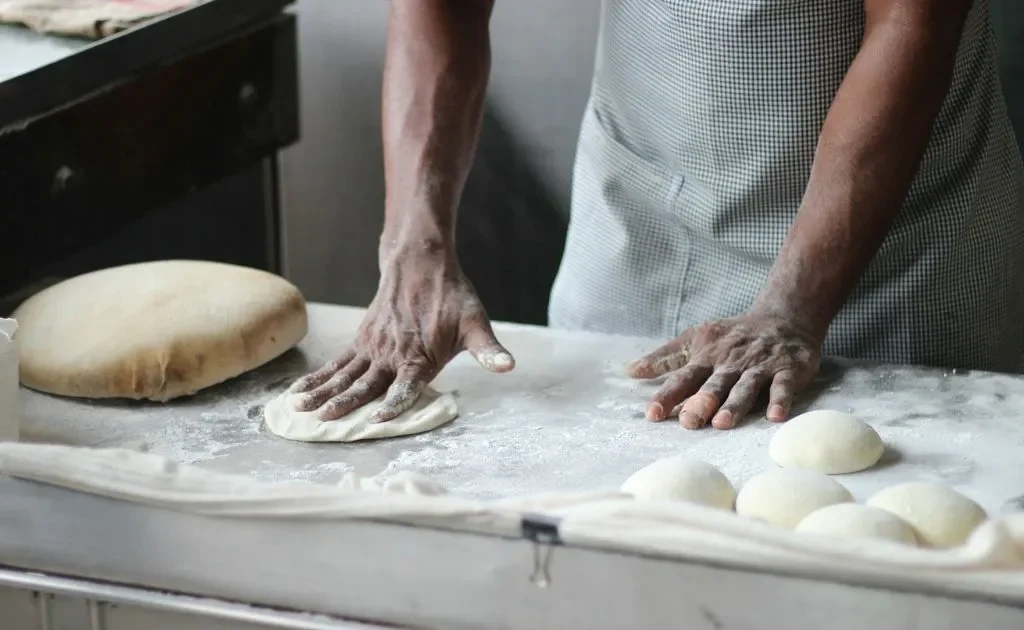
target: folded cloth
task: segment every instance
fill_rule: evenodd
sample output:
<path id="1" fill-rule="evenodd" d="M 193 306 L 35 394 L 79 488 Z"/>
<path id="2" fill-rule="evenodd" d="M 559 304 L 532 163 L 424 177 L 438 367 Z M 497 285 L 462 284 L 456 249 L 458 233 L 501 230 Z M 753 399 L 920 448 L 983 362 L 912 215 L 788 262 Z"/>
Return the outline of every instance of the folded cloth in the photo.
<path id="1" fill-rule="evenodd" d="M 524 517 L 557 522 L 559 535 L 566 544 L 660 557 L 725 564 L 760 571 L 799 573 L 834 580 L 853 580 L 902 588 L 927 587 L 986 596 L 1003 596 L 1024 604 L 1024 511 L 996 516 L 979 526 L 964 545 L 949 549 L 916 548 L 883 540 L 805 535 L 739 516 L 732 512 L 679 501 L 638 501 L 619 492 L 600 491 L 550 494 L 481 501 L 436 491 L 441 486 L 417 474 L 399 472 L 383 479 L 363 480 L 351 474 L 338 486 L 295 482 L 265 483 L 244 475 L 231 475 L 177 463 L 162 456 L 123 449 L 94 449 L 61 445 L 0 443 L 0 475 L 164 509 L 224 518 L 311 520 L 374 520 L 513 536 L 521 534 Z"/>
<path id="2" fill-rule="evenodd" d="M 199 4 L 208 0 L 0 0 L 0 23 L 25 25 L 37 32 L 99 39 L 127 29 L 141 22 L 191 6 Z"/>

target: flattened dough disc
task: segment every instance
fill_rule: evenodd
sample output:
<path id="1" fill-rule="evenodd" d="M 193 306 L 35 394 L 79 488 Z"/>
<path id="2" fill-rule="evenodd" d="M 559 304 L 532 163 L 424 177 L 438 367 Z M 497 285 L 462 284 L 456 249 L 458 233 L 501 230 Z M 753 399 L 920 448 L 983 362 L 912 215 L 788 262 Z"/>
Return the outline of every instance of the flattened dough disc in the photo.
<path id="1" fill-rule="evenodd" d="M 382 397 L 352 412 L 338 420 L 326 422 L 320 420 L 315 412 L 296 411 L 294 404 L 302 394 L 292 394 L 286 391 L 266 404 L 264 411 L 265 425 L 273 433 L 288 440 L 310 442 L 349 442 L 405 436 L 428 432 L 452 421 L 459 415 L 454 396 L 425 388 L 414 406 L 393 420 L 381 423 L 371 423 L 369 419 L 382 402 Z"/>
<path id="2" fill-rule="evenodd" d="M 126 398 L 165 401 L 194 393 L 265 364 L 293 347 L 307 334 L 306 303 L 298 289 L 284 279 L 264 271 L 220 263 L 197 261 L 159 261 L 116 267 L 77 276 L 42 291 L 24 302 L 13 315 L 19 322 L 18 338 L 21 346 L 20 380 L 25 386 L 48 393 L 87 398 Z"/>

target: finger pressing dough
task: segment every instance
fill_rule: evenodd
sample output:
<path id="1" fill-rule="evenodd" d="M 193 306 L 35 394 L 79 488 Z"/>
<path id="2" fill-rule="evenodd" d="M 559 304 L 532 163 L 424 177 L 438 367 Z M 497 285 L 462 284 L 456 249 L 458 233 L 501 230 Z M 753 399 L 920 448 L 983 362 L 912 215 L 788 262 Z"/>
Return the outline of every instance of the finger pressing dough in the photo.
<path id="1" fill-rule="evenodd" d="M 797 532 L 848 538 L 871 538 L 882 539 L 914 546 L 917 546 L 916 536 L 911 526 L 892 513 L 875 507 L 853 503 L 840 503 L 821 508 L 813 512 L 800 521 L 796 528 Z"/>
<path id="2" fill-rule="evenodd" d="M 769 457 L 778 465 L 785 468 L 804 468 L 828 474 L 840 474 L 856 472 L 869 468 L 877 463 L 885 450 L 884 444 L 876 431 L 869 425 L 846 413 L 828 410 L 817 410 L 805 413 L 790 420 L 777 430 L 769 445 Z"/>
<path id="3" fill-rule="evenodd" d="M 622 492 L 643 500 L 672 500 L 685 501 L 722 509 L 732 510 L 736 495 L 735 489 L 727 478 L 714 466 L 706 462 L 678 457 L 670 457 L 655 461 L 635 473 L 626 480 L 621 487 Z"/>
<path id="4" fill-rule="evenodd" d="M 946 548 L 958 546 L 966 542 L 973 532 L 988 516 L 983 508 L 971 499 L 948 487 L 939 484 L 924 482 L 909 482 L 883 489 L 868 500 L 866 504 L 891 512 L 905 521 L 913 528 L 920 543 L 924 546 Z"/>
<path id="5" fill-rule="evenodd" d="M 194 393 L 265 364 L 295 346 L 307 333 L 306 303 L 298 289 L 282 278 L 256 269 L 204 261 L 158 261 L 111 268 L 72 278 L 42 291 L 24 302 L 13 315 L 18 321 L 21 350 L 20 379 L 25 386 L 48 393 L 87 398 L 126 398 L 165 401 Z"/>
<path id="6" fill-rule="evenodd" d="M 853 501 L 853 497 L 845 487 L 830 477 L 814 471 L 794 469 L 781 469 L 764 472 L 750 479 L 741 489 L 736 498 L 736 512 L 741 515 L 757 519 L 789 529 L 795 528 L 801 520 L 811 513 L 825 506 Z"/>
<path id="7" fill-rule="evenodd" d="M 311 442 L 349 442 L 405 436 L 431 431 L 455 419 L 459 413 L 453 395 L 425 388 L 412 408 L 390 421 L 375 423 L 369 421 L 375 412 L 383 403 L 383 396 L 337 420 L 325 422 L 319 419 L 316 411 L 298 411 L 294 405 L 306 394 L 294 394 L 287 391 L 267 403 L 264 409 L 265 426 L 273 433 L 288 440 Z"/>
<path id="8" fill-rule="evenodd" d="M 684 501 L 730 510 L 736 499 L 736 492 L 729 480 L 718 468 L 706 462 L 680 457 L 669 457 L 655 461 L 634 472 L 623 484 L 622 491 L 636 499 L 649 500 Z"/>

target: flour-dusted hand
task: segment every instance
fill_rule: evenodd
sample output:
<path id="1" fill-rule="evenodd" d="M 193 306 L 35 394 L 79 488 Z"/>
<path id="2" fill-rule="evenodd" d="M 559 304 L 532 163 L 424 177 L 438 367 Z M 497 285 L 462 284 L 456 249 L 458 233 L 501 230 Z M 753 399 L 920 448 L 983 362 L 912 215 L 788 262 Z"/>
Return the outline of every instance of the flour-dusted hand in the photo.
<path id="1" fill-rule="evenodd" d="M 514 368 L 514 358 L 496 340 L 486 313 L 472 285 L 463 274 L 456 257 L 455 232 L 459 202 L 474 159 L 484 108 L 484 99 L 490 71 L 489 23 L 493 2 L 433 2 L 390 2 L 382 100 L 382 133 L 385 179 L 385 214 L 380 246 L 381 283 L 351 348 L 330 364 L 293 384 L 291 392 L 301 394 L 298 411 L 316 411 L 323 421 L 336 420 L 386 393 L 370 421 L 381 422 L 395 418 L 414 405 L 424 387 L 462 350 L 469 350 L 485 369 L 504 373 Z"/>
<path id="2" fill-rule="evenodd" d="M 496 339 L 485 311 L 473 287 L 451 254 L 421 252 L 410 255 L 396 255 L 383 269 L 379 289 L 358 331 L 354 344 L 338 358 L 317 371 L 295 382 L 289 391 L 307 394 L 298 401 L 298 411 L 317 411 L 323 421 L 337 420 L 386 393 L 383 403 L 372 418 L 375 423 L 390 420 L 413 406 L 425 386 L 461 351 L 468 350 L 484 368 L 494 372 L 507 372 L 514 367 L 514 358 Z"/>
<path id="3" fill-rule="evenodd" d="M 770 315 L 752 314 L 705 324 L 686 330 L 679 337 L 630 365 L 628 371 L 631 377 L 646 379 L 669 375 L 650 403 L 647 413 L 648 418 L 655 421 L 665 420 L 678 406 L 681 425 L 691 429 L 701 428 L 710 421 L 716 429 L 731 429 L 750 412 L 765 389 L 769 392 L 768 419 L 777 422 L 787 419 L 795 393 L 808 386 L 818 373 L 822 340 L 784 319 Z"/>

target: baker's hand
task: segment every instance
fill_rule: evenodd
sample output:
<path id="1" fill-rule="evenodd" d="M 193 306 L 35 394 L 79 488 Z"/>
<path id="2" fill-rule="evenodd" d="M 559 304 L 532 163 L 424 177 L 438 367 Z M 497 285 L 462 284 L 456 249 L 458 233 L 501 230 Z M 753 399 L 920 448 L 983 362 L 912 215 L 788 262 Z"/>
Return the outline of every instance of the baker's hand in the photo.
<path id="1" fill-rule="evenodd" d="M 788 418 L 794 394 L 808 386 L 818 373 L 822 341 L 784 319 L 769 315 L 753 314 L 710 323 L 689 329 L 672 341 L 630 365 L 628 371 L 633 378 L 652 379 L 669 373 L 668 378 L 654 396 L 647 410 L 647 417 L 654 421 L 665 420 L 680 404 L 679 419 L 684 428 L 701 429 L 709 420 L 716 429 L 731 429 L 751 411 L 763 391 L 768 388 L 769 398 L 767 418 L 776 423 Z"/>
<path id="2" fill-rule="evenodd" d="M 447 363 L 463 350 L 468 350 L 483 367 L 494 372 L 506 372 L 514 368 L 514 358 L 496 339 L 485 311 L 475 291 L 452 255 L 441 253 L 417 253 L 412 255 L 398 255 L 383 267 L 379 289 L 366 314 L 352 346 L 339 357 L 316 372 L 296 381 L 289 390 L 293 393 L 307 393 L 296 403 L 300 411 L 315 411 L 323 421 L 336 420 L 386 393 L 383 404 L 370 420 L 380 422 L 393 419 L 413 405 L 423 389 Z"/>

